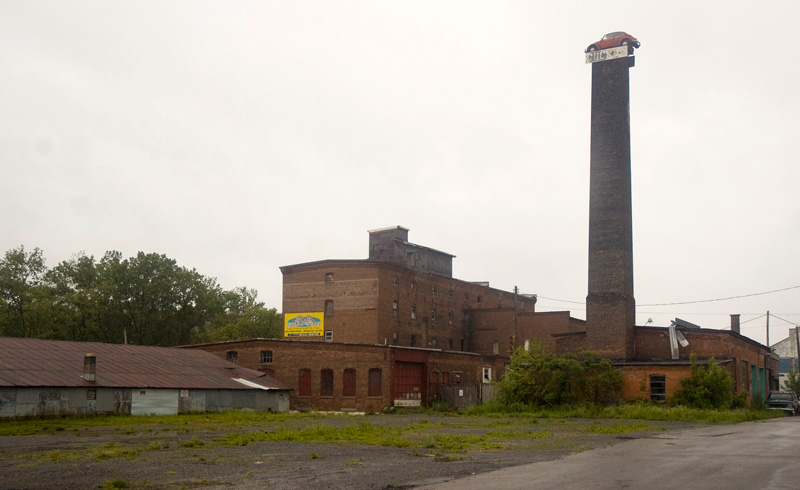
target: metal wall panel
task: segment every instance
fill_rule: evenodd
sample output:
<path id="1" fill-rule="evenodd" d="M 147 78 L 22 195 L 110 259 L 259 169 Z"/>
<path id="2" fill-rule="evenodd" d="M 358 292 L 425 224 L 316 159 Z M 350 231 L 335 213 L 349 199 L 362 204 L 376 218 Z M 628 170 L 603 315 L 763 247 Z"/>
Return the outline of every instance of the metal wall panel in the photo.
<path id="1" fill-rule="evenodd" d="M 178 414 L 179 394 L 179 390 L 175 389 L 148 389 L 132 389 L 131 406 L 131 415 L 145 415 L 149 414 L 164 415 Z"/>

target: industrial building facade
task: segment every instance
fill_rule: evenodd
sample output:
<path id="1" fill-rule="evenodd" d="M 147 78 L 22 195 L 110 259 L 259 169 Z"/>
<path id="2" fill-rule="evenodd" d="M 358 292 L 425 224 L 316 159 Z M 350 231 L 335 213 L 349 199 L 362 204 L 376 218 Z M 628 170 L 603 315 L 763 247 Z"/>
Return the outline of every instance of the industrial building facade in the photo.
<path id="1" fill-rule="evenodd" d="M 20 338 L 0 338 L 0 417 L 113 414 L 133 415 L 190 413 L 242 409 L 279 412 L 289 409 L 289 388 L 262 372 L 246 369 L 205 352 L 169 348 Z"/>

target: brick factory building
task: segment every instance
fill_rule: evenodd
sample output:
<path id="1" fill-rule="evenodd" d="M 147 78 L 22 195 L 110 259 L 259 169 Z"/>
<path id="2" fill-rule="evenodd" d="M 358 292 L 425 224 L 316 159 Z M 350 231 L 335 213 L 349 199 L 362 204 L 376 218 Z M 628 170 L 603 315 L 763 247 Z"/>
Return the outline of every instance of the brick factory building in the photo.
<path id="1" fill-rule="evenodd" d="M 690 353 L 694 353 L 701 365 L 713 359 L 729 371 L 735 383 L 734 390 L 755 399 L 778 387 L 778 358 L 768 347 L 740 335 L 737 315 L 732 315 L 731 330 L 709 330 L 677 319 L 668 328 L 635 325 L 632 223 L 629 86 L 629 69 L 635 65 L 631 48 L 586 53 L 592 72 L 588 295 L 586 299 L 586 321 L 572 318 L 568 312 L 535 312 L 536 297 L 491 288 L 487 283 L 469 282 L 452 278 L 452 254 L 408 242 L 408 229 L 399 226 L 369 231 L 369 258 L 360 260 L 325 260 L 281 267 L 283 278 L 283 309 L 288 340 L 261 340 L 195 345 L 249 368 L 263 370 L 294 389 L 291 402 L 293 408 L 378 410 L 390 405 L 426 405 L 437 396 L 456 405 L 479 402 L 491 396 L 491 382 L 502 374 L 514 346 L 523 347 L 535 339 L 556 353 L 592 351 L 611 360 L 623 373 L 622 398 L 665 400 L 680 386 L 680 379 L 690 376 Z"/>

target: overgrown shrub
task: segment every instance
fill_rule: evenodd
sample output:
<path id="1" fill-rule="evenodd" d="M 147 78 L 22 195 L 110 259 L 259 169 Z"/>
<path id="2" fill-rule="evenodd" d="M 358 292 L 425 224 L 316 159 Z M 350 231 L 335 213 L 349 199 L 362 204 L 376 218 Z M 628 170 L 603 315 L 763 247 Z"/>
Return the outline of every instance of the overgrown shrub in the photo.
<path id="1" fill-rule="evenodd" d="M 796 365 L 793 365 L 787 375 L 786 379 L 784 383 L 786 390 L 795 392 L 800 397 L 800 374 Z"/>
<path id="2" fill-rule="evenodd" d="M 691 365 L 691 373 L 689 377 L 680 380 L 681 387 L 675 392 L 671 401 L 675 404 L 693 408 L 706 409 L 727 409 L 732 406 L 733 398 L 733 381 L 730 373 L 719 365 L 713 358 L 709 359 L 707 366 L 697 365 L 696 353 L 691 353 L 690 357 Z"/>
<path id="3" fill-rule="evenodd" d="M 510 366 L 498 383 L 501 400 L 507 405 L 553 406 L 575 403 L 604 403 L 617 401 L 622 383 L 621 373 L 607 359 L 603 359 L 591 352 L 583 352 L 578 355 L 569 353 L 560 356 L 552 355 L 541 342 L 531 342 L 528 351 L 522 348 L 515 350 L 511 357 Z"/>

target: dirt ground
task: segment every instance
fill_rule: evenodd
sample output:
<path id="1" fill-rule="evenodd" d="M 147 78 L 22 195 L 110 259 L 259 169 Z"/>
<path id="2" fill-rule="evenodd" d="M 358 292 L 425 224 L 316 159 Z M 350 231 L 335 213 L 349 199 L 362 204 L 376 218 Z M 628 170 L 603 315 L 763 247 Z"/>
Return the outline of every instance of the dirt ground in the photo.
<path id="1" fill-rule="evenodd" d="M 425 414 L 395 414 L 387 415 L 311 418 L 292 422 L 293 431 L 322 426 L 340 428 L 363 423 L 403 430 L 413 443 L 406 447 L 353 443 L 263 441 L 240 446 L 220 443 L 220 438 L 233 434 L 277 430 L 269 425 L 213 429 L 184 426 L 113 426 L 60 428 L 57 423 L 34 435 L 0 436 L 0 489 L 66 489 L 117 488 L 172 489 L 294 489 L 301 488 L 404 489 L 522 464 L 561 458 L 572 453 L 699 425 L 670 422 L 454 417 Z"/>

